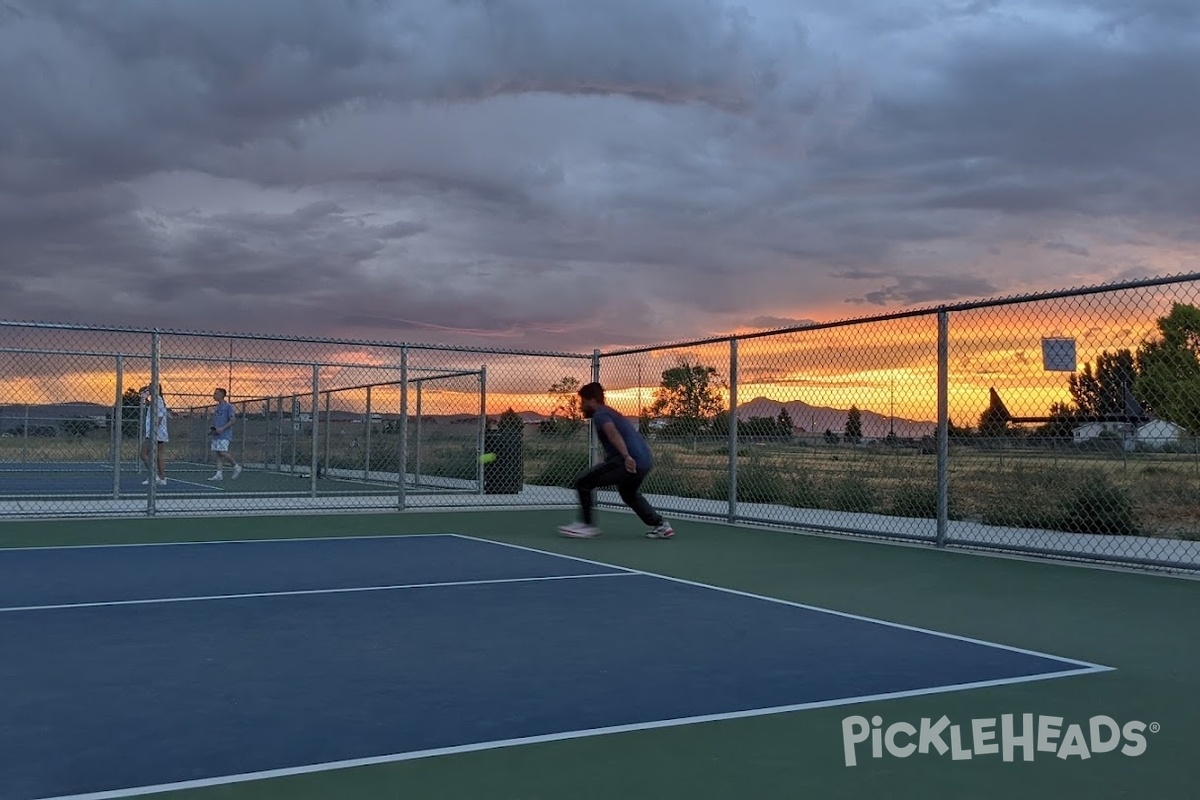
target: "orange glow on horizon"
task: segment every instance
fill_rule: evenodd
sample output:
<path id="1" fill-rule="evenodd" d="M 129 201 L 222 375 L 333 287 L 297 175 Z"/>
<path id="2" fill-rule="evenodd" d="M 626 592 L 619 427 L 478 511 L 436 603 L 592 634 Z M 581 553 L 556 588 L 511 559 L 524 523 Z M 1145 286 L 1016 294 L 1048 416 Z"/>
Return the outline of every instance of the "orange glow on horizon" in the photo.
<path id="1" fill-rule="evenodd" d="M 882 415 L 924 422 L 937 419 L 937 319 L 928 315 L 740 340 L 737 349 L 740 406 L 759 398 L 844 411 L 852 406 Z M 1107 296 L 954 313 L 950 319 L 948 412 L 957 425 L 974 426 L 989 402 L 989 389 L 994 387 L 1015 416 L 1045 416 L 1053 402 L 1070 402 L 1067 375 L 1042 370 L 1041 337 L 1062 335 L 1076 338 L 1078 369 L 1106 350 L 1136 349 L 1176 298 L 1158 289 L 1159 294 L 1135 304 Z M 175 336 L 173 347 L 190 346 L 213 361 L 185 361 L 164 352 L 162 382 L 172 409 L 211 406 L 211 389 L 229 385 L 232 401 L 298 396 L 305 412 L 311 404 L 313 371 L 309 364 L 281 365 L 219 361 L 230 345 L 218 339 L 187 341 Z M 547 389 L 564 376 L 590 381 L 589 361 L 427 350 L 411 357 L 412 377 L 435 374 L 421 370 L 472 371 L 487 365 L 487 414 L 493 418 L 508 409 L 550 416 L 557 402 Z M 110 409 L 115 400 L 116 378 L 112 357 L 30 355 L 0 354 L 0 406 L 90 401 Z M 681 356 L 716 368 L 719 382 L 728 380 L 731 353 L 727 341 L 707 345 L 601 358 L 601 377 L 612 405 L 629 416 L 652 406 L 663 371 L 672 368 Z M 354 366 L 322 366 L 319 409 L 324 411 L 325 389 L 399 381 L 398 349 L 309 346 L 285 342 L 235 343 L 241 360 L 252 350 L 259 361 L 280 360 L 340 362 Z M 423 414 L 478 415 L 480 382 L 476 375 L 428 380 L 420 393 Z M 390 414 L 400 411 L 400 387 L 376 385 L 372 390 L 372 412 Z M 135 389 L 149 383 L 148 361 L 143 353 L 126 361 L 122 387 Z M 366 389 L 334 391 L 330 408 L 361 414 L 366 408 Z M 409 387 L 409 414 L 416 414 L 416 385 Z M 55 331 L 54 347 L 64 348 L 65 333 Z M 723 384 L 719 391 L 727 405 L 729 393 Z"/>

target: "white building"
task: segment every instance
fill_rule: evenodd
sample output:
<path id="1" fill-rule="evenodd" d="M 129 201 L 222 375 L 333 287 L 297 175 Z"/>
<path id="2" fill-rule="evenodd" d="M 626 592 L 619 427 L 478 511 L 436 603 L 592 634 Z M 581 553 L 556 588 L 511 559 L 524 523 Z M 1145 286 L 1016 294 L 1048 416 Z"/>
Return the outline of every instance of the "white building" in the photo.
<path id="1" fill-rule="evenodd" d="M 1138 448 L 1156 450 L 1177 444 L 1186 433 L 1186 429 L 1172 422 L 1159 419 L 1154 419 L 1136 426 L 1130 423 L 1116 422 L 1090 422 L 1075 428 L 1072 433 L 1075 444 L 1096 440 L 1103 435 L 1119 438 L 1124 450 L 1131 451 Z"/>
<path id="2" fill-rule="evenodd" d="M 1137 428 L 1135 437 L 1138 446 L 1156 450 L 1175 445 L 1179 443 L 1182 436 L 1186 433 L 1186 429 L 1181 426 L 1169 421 L 1156 419 L 1143 424 Z"/>
<path id="3" fill-rule="evenodd" d="M 1097 439 L 1105 433 L 1119 438 L 1124 442 L 1130 442 L 1136 434 L 1133 424 L 1120 422 L 1089 422 L 1073 429 L 1073 439 L 1076 444 Z"/>

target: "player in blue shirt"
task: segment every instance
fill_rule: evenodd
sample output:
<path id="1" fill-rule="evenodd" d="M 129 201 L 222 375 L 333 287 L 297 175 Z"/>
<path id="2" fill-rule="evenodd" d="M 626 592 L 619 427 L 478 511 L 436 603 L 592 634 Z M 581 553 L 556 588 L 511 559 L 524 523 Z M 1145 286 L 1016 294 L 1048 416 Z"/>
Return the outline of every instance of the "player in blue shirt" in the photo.
<path id="1" fill-rule="evenodd" d="M 222 388 L 216 388 L 213 393 L 213 397 L 217 404 L 214 414 L 213 424 L 210 430 L 211 446 L 216 462 L 216 473 L 208 479 L 212 481 L 223 481 L 223 467 L 226 462 L 233 467 L 232 477 L 236 479 L 243 469 L 228 452 L 230 447 L 235 414 L 234 407 L 226 398 L 226 390 Z"/>
<path id="2" fill-rule="evenodd" d="M 559 527 L 560 533 L 571 538 L 593 538 L 601 532 L 593 525 L 594 490 L 601 487 L 615 486 L 622 500 L 651 530 L 646 534 L 648 538 L 668 539 L 675 535 L 671 525 L 654 509 L 640 492 L 640 486 L 653 468 L 653 459 L 646 441 L 625 417 L 605 404 L 604 390 L 600 383 L 588 383 L 578 390 L 584 415 L 590 419 L 605 453 L 605 460 L 579 476 L 573 484 L 579 495 L 581 520 Z"/>

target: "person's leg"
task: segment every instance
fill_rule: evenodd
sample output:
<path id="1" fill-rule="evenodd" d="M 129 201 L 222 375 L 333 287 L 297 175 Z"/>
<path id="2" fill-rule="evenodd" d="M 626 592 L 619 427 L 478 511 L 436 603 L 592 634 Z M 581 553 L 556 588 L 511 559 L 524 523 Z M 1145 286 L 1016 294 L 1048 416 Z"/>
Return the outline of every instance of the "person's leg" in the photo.
<path id="1" fill-rule="evenodd" d="M 674 534 L 673 528 L 649 502 L 641 493 L 640 488 L 649 472 L 639 473 L 631 475 L 626 472 L 626 476 L 618 486 L 618 491 L 624 503 L 635 512 L 641 521 L 652 528 L 646 537 L 662 539 L 671 538 Z"/>
<path id="2" fill-rule="evenodd" d="M 165 473 L 165 442 L 159 441 L 157 444 L 157 463 L 158 477 L 161 482 L 165 482 L 166 478 Z"/>
<path id="3" fill-rule="evenodd" d="M 574 481 L 573 486 L 579 496 L 579 521 L 560 526 L 559 531 L 562 535 L 574 538 L 592 538 L 600 533 L 594 525 L 594 493 L 597 488 L 616 484 L 624 470 L 622 465 L 605 462 L 586 471 Z"/>
<path id="4" fill-rule="evenodd" d="M 586 526 L 592 526 L 594 518 L 594 491 L 601 487 L 617 484 L 621 479 L 621 474 L 626 474 L 623 465 L 606 462 L 595 466 L 582 474 L 576 479 L 573 485 L 579 495 L 580 511 L 580 519 Z"/>
<path id="5" fill-rule="evenodd" d="M 618 484 L 618 492 L 622 500 L 630 509 L 634 511 L 642 522 L 653 527 L 657 526 L 662 523 L 663 519 L 640 492 L 640 487 L 646 477 L 645 473 L 626 473 Z"/>
<path id="6" fill-rule="evenodd" d="M 227 463 L 236 468 L 237 464 L 228 454 L 229 441 L 221 439 L 214 439 L 211 445 L 211 449 L 214 454 L 214 458 L 216 466 L 216 473 L 209 479 L 218 481 L 223 479 L 223 468 Z M 240 471 L 235 469 L 235 474 Z"/>

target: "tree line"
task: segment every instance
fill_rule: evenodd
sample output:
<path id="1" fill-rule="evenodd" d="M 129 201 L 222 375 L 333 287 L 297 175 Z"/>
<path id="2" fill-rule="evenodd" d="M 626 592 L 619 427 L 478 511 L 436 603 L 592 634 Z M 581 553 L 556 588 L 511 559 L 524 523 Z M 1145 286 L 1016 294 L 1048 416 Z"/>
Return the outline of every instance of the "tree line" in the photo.
<path id="1" fill-rule="evenodd" d="M 1047 438 L 1071 438 L 1075 428 L 1089 420 L 1152 416 L 1178 425 L 1193 434 L 1200 434 L 1200 309 L 1192 305 L 1175 303 L 1170 313 L 1156 320 L 1155 333 L 1135 349 L 1104 350 L 1093 362 L 1086 363 L 1083 370 L 1069 375 L 1068 386 L 1071 402 L 1054 402 L 1050 407 L 1047 421 L 1033 431 L 1035 436 Z M 1004 409 L 991 405 L 980 415 L 978 429 L 980 436 L 1008 436 L 1015 432 Z"/>
<path id="2" fill-rule="evenodd" d="M 1116 417 L 1128 414 L 1129 398 L 1135 398 L 1143 411 L 1200 435 L 1200 309 L 1192 305 L 1176 303 L 1169 314 L 1156 320 L 1156 333 L 1134 350 L 1105 351 L 1067 379 L 1072 401 L 1051 404 L 1047 421 L 1033 433 L 1048 438 L 1069 438 L 1083 420 L 1100 417 Z M 730 433 L 730 415 L 722 393 L 728 386 L 715 367 L 681 358 L 676 365 L 662 372 L 651 403 L 640 413 L 639 426 L 644 435 L 650 432 L 652 419 L 662 420 L 658 433 L 663 436 L 721 436 Z M 540 425 L 542 434 L 552 436 L 572 435 L 585 425 L 578 401 L 579 379 L 567 376 L 554 383 L 548 391 L 555 404 L 550 417 Z M 950 438 L 1014 434 L 1007 411 L 992 404 L 980 415 L 976 431 L 948 421 Z M 791 437 L 796 429 L 786 407 L 775 417 L 758 417 L 737 421 L 739 437 Z M 842 431 L 824 430 L 825 441 L 857 443 L 862 439 L 862 411 L 855 405 L 849 409 Z"/>

